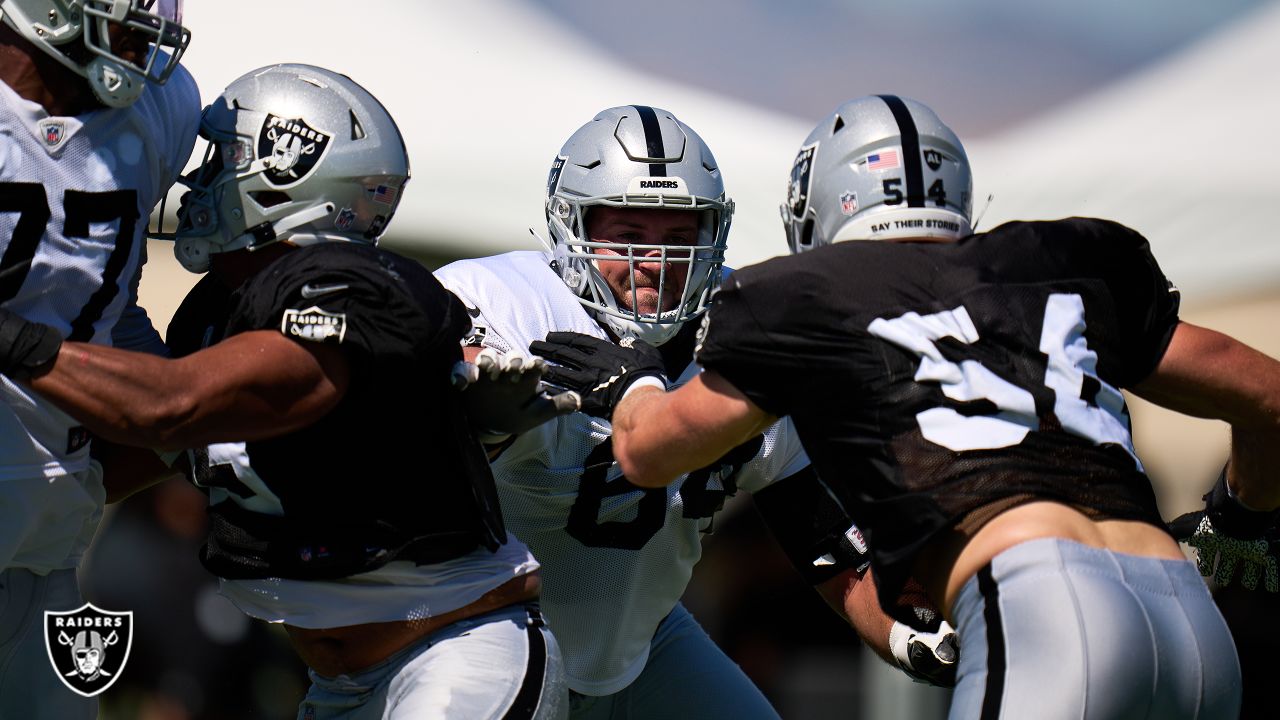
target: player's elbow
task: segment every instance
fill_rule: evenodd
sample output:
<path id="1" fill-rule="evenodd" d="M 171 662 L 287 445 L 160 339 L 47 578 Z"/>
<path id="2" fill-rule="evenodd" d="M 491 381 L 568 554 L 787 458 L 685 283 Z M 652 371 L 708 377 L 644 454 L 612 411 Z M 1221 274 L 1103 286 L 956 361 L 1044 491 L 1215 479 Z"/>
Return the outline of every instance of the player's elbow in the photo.
<path id="1" fill-rule="evenodd" d="M 121 415 L 116 432 L 103 434 L 114 442 L 163 450 L 182 450 L 197 444 L 196 439 L 190 436 L 191 420 L 199 414 L 200 404 L 194 394 L 183 392 L 164 394 L 163 399 L 131 408 L 121 408 Z"/>
<path id="2" fill-rule="evenodd" d="M 662 458 L 653 452 L 645 453 L 634 445 L 626 435 L 614 434 L 614 455 L 624 476 L 631 484 L 644 488 L 662 487 L 673 481 L 679 473 L 663 466 Z"/>

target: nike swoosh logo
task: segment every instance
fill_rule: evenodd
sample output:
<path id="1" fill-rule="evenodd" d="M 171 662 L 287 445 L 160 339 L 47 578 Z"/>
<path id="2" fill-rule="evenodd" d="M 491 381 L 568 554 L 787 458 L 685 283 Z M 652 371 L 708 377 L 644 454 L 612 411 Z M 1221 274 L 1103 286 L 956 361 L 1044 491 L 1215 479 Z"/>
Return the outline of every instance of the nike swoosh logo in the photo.
<path id="1" fill-rule="evenodd" d="M 311 299 L 348 289 L 350 285 L 344 284 L 322 285 L 315 285 L 307 283 L 301 289 L 301 296 L 306 299 Z"/>

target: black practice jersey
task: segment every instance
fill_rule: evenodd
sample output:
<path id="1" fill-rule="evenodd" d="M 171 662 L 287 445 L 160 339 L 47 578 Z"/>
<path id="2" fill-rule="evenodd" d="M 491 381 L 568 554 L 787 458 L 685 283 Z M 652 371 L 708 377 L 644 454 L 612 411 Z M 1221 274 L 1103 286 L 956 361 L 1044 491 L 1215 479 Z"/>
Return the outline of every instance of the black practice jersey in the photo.
<path id="1" fill-rule="evenodd" d="M 430 535 L 447 536 L 445 556 L 483 544 L 495 547 L 504 536 L 487 461 L 462 412 L 459 394 L 449 384 L 451 366 L 461 358 L 460 340 L 471 327 L 465 306 L 418 263 L 371 246 L 348 243 L 327 243 L 288 252 L 230 294 L 206 276 L 187 297 L 170 327 L 169 338 L 175 355 L 187 354 L 218 339 L 253 330 L 275 330 L 300 343 L 334 343 L 343 349 L 351 365 L 350 385 L 339 404 L 315 424 L 280 437 L 245 443 L 246 462 L 210 462 L 207 454 L 193 453 L 192 472 L 199 484 L 225 489 L 211 508 L 215 526 L 205 561 L 222 551 L 237 557 L 234 562 L 248 567 L 218 569 L 223 577 L 258 574 L 253 565 L 289 564 L 267 545 L 291 545 L 319 568 L 320 547 L 333 564 L 319 574 L 342 575 L 339 547 L 367 545 L 378 550 Z M 307 577 L 306 568 L 271 567 L 271 575 Z M 411 560 L 434 556 L 430 548 L 419 547 L 408 555 Z M 368 569 L 357 559 L 353 569 Z"/>
<path id="2" fill-rule="evenodd" d="M 1138 233 L 1114 223 L 1086 218 L 1052 222 L 1010 223 L 955 243 L 848 242 L 738 270 L 714 298 L 697 358 L 770 413 L 791 416 L 818 473 L 844 495 L 871 548 L 883 605 L 889 610 L 920 548 L 940 531 L 959 525 L 972 530 L 1010 506 L 1042 498 L 1065 502 L 1096 518 L 1125 518 L 1160 523 L 1152 489 L 1133 450 L 1127 409 L 1119 390 L 1145 378 L 1161 359 L 1177 321 L 1178 297 Z"/>

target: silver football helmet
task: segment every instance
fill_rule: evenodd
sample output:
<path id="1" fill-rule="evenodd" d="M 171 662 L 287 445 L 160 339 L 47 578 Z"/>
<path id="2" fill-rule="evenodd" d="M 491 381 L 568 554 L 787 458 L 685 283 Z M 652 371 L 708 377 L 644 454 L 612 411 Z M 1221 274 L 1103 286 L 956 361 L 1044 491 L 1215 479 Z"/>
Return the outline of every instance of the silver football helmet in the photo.
<path id="1" fill-rule="evenodd" d="M 148 82 L 163 84 L 177 67 L 190 39 L 190 32 L 182 26 L 182 0 L 0 0 L 0 18 L 28 41 L 86 79 L 98 100 L 108 107 L 126 107 L 138 99 Z M 120 32 L 134 33 L 148 42 L 146 57 L 137 61 L 126 59 L 113 46 L 113 24 L 119 37 Z"/>
<path id="2" fill-rule="evenodd" d="M 207 271 L 211 254 L 247 248 L 256 249 L 281 240 L 300 246 L 331 241 L 376 243 L 394 214 L 411 173 L 405 143 L 394 120 L 374 96 L 346 76 L 314 66 L 287 64 L 259 68 L 235 80 L 203 113 L 199 132 L 209 142 L 202 165 L 183 183 L 191 189 L 184 196 L 175 237 L 175 256 L 190 272 Z"/>
<path id="3" fill-rule="evenodd" d="M 815 128 L 806 139 L 793 164 L 785 200 L 780 209 L 792 253 L 846 240 L 883 240 L 907 238 L 957 239 L 971 234 L 972 178 L 967 156 L 958 137 L 925 105 L 909 99 L 883 95 L 862 97 L 845 103 Z"/>
<path id="4" fill-rule="evenodd" d="M 665 110 L 639 105 L 606 109 L 570 136 L 552 165 L 546 190 L 546 212 L 555 267 L 586 308 L 619 338 L 634 336 L 656 345 L 675 336 L 682 324 L 701 315 L 720 278 L 733 204 L 726 196 L 718 165 L 704 141 L 689 127 Z M 586 218 L 591 209 L 600 206 L 697 211 L 699 218 L 698 236 L 693 245 L 642 245 L 592 241 L 587 232 Z M 667 284 L 680 281 L 668 275 L 667 266 L 688 265 L 684 286 L 674 307 L 646 313 L 639 310 L 634 271 L 631 275 L 631 309 L 623 306 L 603 277 L 598 263 L 626 261 L 633 268 L 641 262 L 661 262 L 657 296 L 666 297 Z M 614 260 L 602 260 L 597 248 L 618 252 Z"/>

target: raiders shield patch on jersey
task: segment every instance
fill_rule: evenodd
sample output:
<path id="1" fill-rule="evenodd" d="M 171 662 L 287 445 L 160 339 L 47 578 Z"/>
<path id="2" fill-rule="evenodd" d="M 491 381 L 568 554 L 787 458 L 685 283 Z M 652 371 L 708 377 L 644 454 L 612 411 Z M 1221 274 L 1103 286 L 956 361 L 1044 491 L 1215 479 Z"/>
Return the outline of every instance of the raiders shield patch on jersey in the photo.
<path id="1" fill-rule="evenodd" d="M 312 128 L 301 118 L 287 119 L 268 114 L 258 137 L 257 156 L 268 160 L 264 176 L 269 183 L 278 187 L 287 187 L 302 181 L 321 160 L 330 145 L 331 135 Z"/>
<path id="2" fill-rule="evenodd" d="M 109 688 L 119 677 L 128 659 L 132 639 L 133 611 L 120 612 L 106 611 L 87 603 L 76 610 L 62 612 L 44 611 L 46 648 L 54 671 L 68 688 L 84 697 L 94 697 Z"/>
<path id="3" fill-rule="evenodd" d="M 340 344 L 345 337 L 346 325 L 345 313 L 329 313 L 315 306 L 304 309 L 289 309 L 284 312 L 282 319 L 281 332 L 288 336 L 316 342 L 332 341 Z"/>

